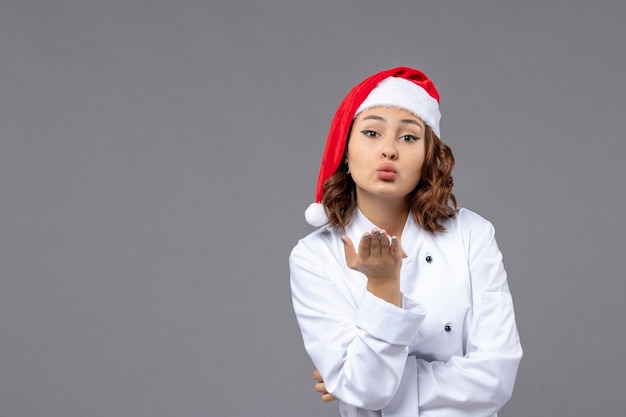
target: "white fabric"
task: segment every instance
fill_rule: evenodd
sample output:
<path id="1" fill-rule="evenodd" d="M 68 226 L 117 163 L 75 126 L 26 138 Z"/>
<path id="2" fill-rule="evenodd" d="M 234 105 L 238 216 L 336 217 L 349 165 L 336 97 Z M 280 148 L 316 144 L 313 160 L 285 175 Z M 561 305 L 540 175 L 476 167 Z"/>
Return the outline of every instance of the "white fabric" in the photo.
<path id="1" fill-rule="evenodd" d="M 507 278 L 491 224 L 473 212 L 461 208 L 455 217 L 444 222 L 446 232 L 427 233 L 409 216 L 401 238 L 402 246 L 406 254 L 401 271 L 402 308 L 389 304 L 366 290 L 366 276 L 346 267 L 340 230 L 325 225 L 298 242 L 290 256 L 290 268 L 293 305 L 307 351 L 323 378 L 328 391 L 340 399 L 341 416 L 346 417 L 484 417 L 493 416 L 510 398 L 522 353 Z M 345 232 L 357 246 L 362 234 L 375 226 L 357 209 Z"/>
<path id="2" fill-rule="evenodd" d="M 434 133 L 440 138 L 440 123 L 441 115 L 438 101 L 434 98 L 422 87 L 406 79 L 397 77 L 388 77 L 379 83 L 370 93 L 356 111 L 354 117 L 363 111 L 370 108 L 380 106 L 387 106 L 401 108 L 406 110 L 421 118 L 424 123 L 431 127 Z"/>
<path id="3" fill-rule="evenodd" d="M 323 205 L 320 203 L 311 203 L 305 211 L 305 218 L 307 222 L 311 225 L 315 227 L 319 227 L 323 225 L 328 223 L 328 218 L 325 212 Z"/>

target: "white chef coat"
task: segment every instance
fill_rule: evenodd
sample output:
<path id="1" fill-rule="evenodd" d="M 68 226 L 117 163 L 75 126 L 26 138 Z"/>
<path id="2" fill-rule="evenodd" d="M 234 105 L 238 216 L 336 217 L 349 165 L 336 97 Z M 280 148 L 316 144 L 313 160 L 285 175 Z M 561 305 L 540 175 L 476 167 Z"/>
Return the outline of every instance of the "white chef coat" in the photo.
<path id="1" fill-rule="evenodd" d="M 293 305 L 307 351 L 323 379 L 327 390 L 340 400 L 341 417 L 418 417 L 493 416 L 510 399 L 522 352 L 506 275 L 491 223 L 467 209 L 460 209 L 455 216 L 440 223 L 447 229 L 442 232 L 426 232 L 409 215 L 401 237 L 401 245 L 406 254 L 401 269 L 402 308 L 391 304 L 366 291 L 366 276 L 348 268 L 345 260 L 341 229 L 325 226 L 300 240 L 291 253 L 289 260 Z M 357 209 L 345 232 L 357 246 L 362 234 L 376 227 Z"/>

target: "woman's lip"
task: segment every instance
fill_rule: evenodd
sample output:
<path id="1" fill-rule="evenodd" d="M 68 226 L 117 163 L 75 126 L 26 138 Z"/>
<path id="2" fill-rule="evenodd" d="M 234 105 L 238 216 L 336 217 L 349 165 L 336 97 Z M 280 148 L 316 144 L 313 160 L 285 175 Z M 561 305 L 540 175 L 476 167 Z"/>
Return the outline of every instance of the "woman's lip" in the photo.
<path id="1" fill-rule="evenodd" d="M 392 171 L 379 170 L 377 173 L 378 177 L 383 180 L 391 180 L 395 179 L 396 173 Z"/>
<path id="2" fill-rule="evenodd" d="M 382 164 L 384 165 L 380 165 L 377 169 L 378 172 L 383 172 L 396 173 L 397 171 L 395 167 L 393 165 L 389 164 Z"/>
<path id="3" fill-rule="evenodd" d="M 390 164 L 384 164 L 380 166 L 379 166 L 376 171 L 379 178 L 383 180 L 394 180 L 397 172 L 394 166 Z"/>

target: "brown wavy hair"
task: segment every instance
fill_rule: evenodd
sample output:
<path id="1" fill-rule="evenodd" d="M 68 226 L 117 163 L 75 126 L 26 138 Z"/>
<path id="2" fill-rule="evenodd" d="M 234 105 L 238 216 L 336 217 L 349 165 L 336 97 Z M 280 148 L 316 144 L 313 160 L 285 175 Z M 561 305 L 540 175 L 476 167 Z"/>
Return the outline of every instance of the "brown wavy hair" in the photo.
<path id="1" fill-rule="evenodd" d="M 451 174 L 454 166 L 454 159 L 451 149 L 437 137 L 430 127 L 426 125 L 425 142 L 426 153 L 420 182 L 409 194 L 409 205 L 416 221 L 422 228 L 428 231 L 441 231 L 446 230 L 438 221 L 455 216 L 457 209 L 456 199 L 452 193 L 453 185 L 453 178 Z M 331 226 L 344 228 L 349 222 L 357 206 L 356 195 L 356 185 L 348 172 L 348 165 L 342 162 L 337 170 L 323 185 L 322 202 Z M 343 158 L 344 162 L 349 140 L 348 137 Z"/>

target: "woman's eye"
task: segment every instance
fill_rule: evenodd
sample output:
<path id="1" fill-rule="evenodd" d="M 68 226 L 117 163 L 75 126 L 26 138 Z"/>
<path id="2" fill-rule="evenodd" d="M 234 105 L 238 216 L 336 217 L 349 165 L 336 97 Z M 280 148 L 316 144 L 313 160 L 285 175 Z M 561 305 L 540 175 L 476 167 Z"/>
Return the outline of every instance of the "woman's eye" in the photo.
<path id="1" fill-rule="evenodd" d="M 418 140 L 419 139 L 417 136 L 411 135 L 404 135 L 400 137 L 401 140 L 407 142 L 413 142 Z"/>
<path id="2" fill-rule="evenodd" d="M 360 132 L 368 137 L 373 138 L 375 138 L 379 136 L 378 133 L 372 130 L 364 130 Z"/>

